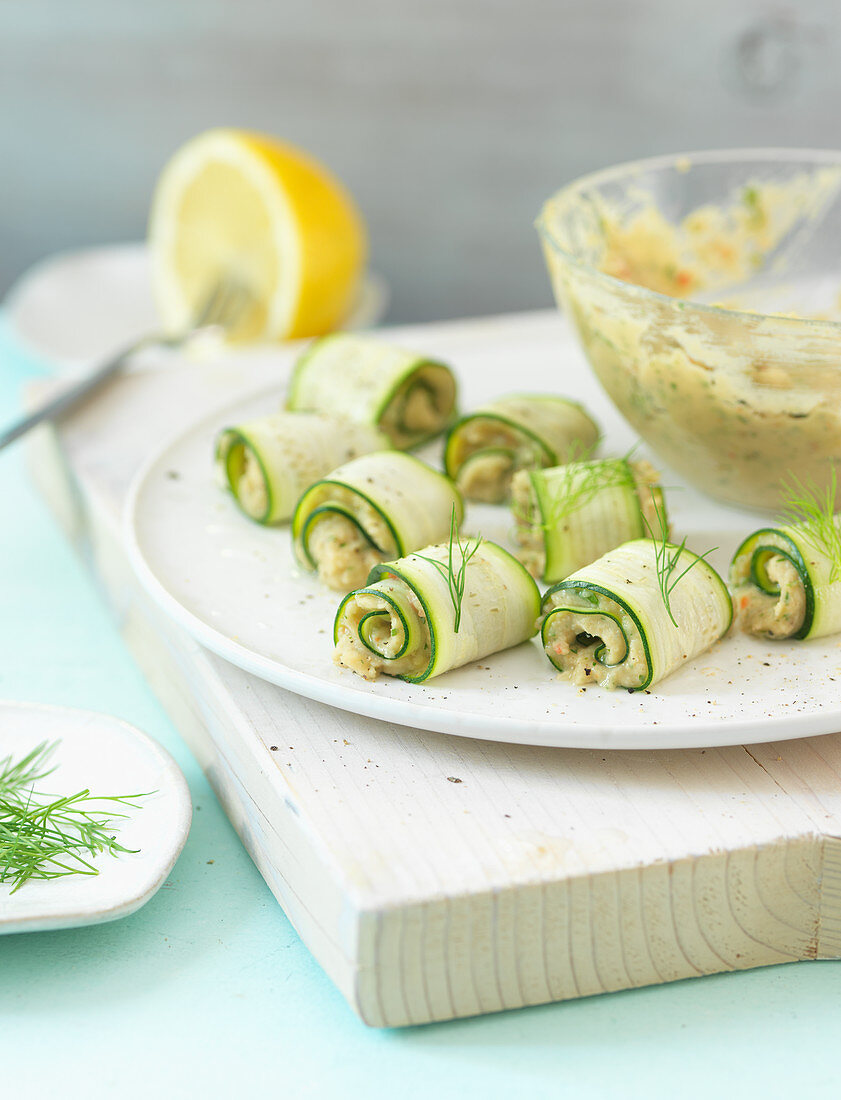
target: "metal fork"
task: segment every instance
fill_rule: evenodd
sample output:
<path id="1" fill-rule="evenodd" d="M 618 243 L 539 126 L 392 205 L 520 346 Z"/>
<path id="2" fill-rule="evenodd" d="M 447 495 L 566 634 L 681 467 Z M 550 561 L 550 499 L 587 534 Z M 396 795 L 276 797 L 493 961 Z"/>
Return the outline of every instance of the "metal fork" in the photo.
<path id="1" fill-rule="evenodd" d="M 0 451 L 45 420 L 55 420 L 78 404 L 121 370 L 130 358 L 142 350 L 154 346 L 176 348 L 181 347 L 201 332 L 213 329 L 227 330 L 231 328 L 241 316 L 250 299 L 247 289 L 239 282 L 229 279 L 224 279 L 215 285 L 199 307 L 191 324 L 184 332 L 175 335 L 153 334 L 139 339 L 110 358 L 91 373 L 0 434 Z"/>

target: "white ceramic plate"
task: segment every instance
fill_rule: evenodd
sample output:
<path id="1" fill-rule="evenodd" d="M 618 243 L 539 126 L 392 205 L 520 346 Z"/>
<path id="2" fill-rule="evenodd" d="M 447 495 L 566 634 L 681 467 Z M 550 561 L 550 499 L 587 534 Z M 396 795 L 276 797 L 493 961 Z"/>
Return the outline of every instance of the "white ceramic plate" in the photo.
<path id="1" fill-rule="evenodd" d="M 186 840 L 191 820 L 191 798 L 184 778 L 169 754 L 144 733 L 110 716 L 72 709 L 0 702 L 0 759 L 19 759 L 43 742 L 60 742 L 52 758 L 57 770 L 38 784 L 39 789 L 62 795 L 89 788 L 93 794 L 155 793 L 142 800 L 143 809 L 125 809 L 128 816 L 117 837 L 125 847 L 138 850 L 115 858 L 105 854 L 97 857 L 98 876 L 74 875 L 47 881 L 30 880 L 14 893 L 9 885 L 0 883 L 0 933 L 57 929 L 107 921 L 130 914 L 147 902 L 163 884 Z"/>
<path id="2" fill-rule="evenodd" d="M 73 371 L 102 359 L 141 336 L 156 331 L 158 322 L 152 295 L 147 248 L 141 242 L 78 251 L 51 257 L 34 266 L 9 292 L 4 307 L 13 338 L 30 355 L 44 361 L 52 371 Z M 346 327 L 365 328 L 380 322 L 388 305 L 388 289 L 380 277 L 369 272 L 362 289 L 361 298 Z"/>
<path id="3" fill-rule="evenodd" d="M 437 731 L 503 741 L 571 747 L 658 748 L 740 744 L 832 732 L 841 728 L 841 641 L 835 638 L 803 643 L 764 643 L 736 633 L 647 693 L 579 689 L 557 680 L 536 640 L 416 686 L 386 676 L 372 684 L 332 664 L 332 624 L 339 597 L 293 566 L 288 529 L 267 529 L 248 522 L 211 477 L 212 442 L 221 426 L 278 408 L 281 389 L 238 400 L 223 411 L 189 427 L 152 459 L 136 480 L 128 504 L 126 531 L 131 558 L 145 588 L 170 616 L 205 646 L 251 673 L 313 699 L 371 717 Z M 759 517 L 713 504 L 666 473 L 674 526 L 698 552 L 719 546 L 710 559 L 723 572 L 742 536 L 761 525 Z M 576 378 L 578 393 L 601 422 L 616 454 L 624 452 L 634 438 L 589 377 Z M 464 370 L 471 405 L 505 390 L 509 358 L 483 358 L 484 375 Z M 510 518 L 504 508 L 475 506 L 468 510 L 467 528 L 509 545 Z M 529 375 L 547 368 L 520 362 L 517 385 L 524 390 L 541 384 Z"/>

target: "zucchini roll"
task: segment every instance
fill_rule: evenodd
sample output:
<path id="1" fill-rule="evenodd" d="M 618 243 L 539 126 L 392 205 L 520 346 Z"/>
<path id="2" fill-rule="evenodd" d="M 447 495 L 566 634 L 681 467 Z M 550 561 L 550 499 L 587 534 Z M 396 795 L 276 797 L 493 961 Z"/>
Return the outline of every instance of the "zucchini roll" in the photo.
<path id="1" fill-rule="evenodd" d="M 365 587 L 346 596 L 339 607 L 334 624 L 335 662 L 373 681 L 381 672 L 416 684 L 527 640 L 535 634 L 540 598 L 535 582 L 516 559 L 494 543 L 473 539 L 451 542 L 426 548 L 423 552 L 375 566 Z"/>
<path id="2" fill-rule="evenodd" d="M 516 522 L 516 539 L 521 549 L 518 556 L 530 573 L 548 583 L 557 582 L 623 543 L 657 530 L 666 522 L 665 504 L 657 472 L 648 462 L 623 459 L 606 459 L 569 464 L 542 470 L 518 471 L 512 481 L 512 508 Z"/>
<path id="3" fill-rule="evenodd" d="M 587 455 L 596 444 L 599 434 L 597 426 L 580 405 L 564 398 L 546 395 L 513 395 L 496 400 L 461 418 L 451 429 L 447 439 L 444 458 L 446 471 L 468 499 L 499 504 L 508 499 L 512 476 L 517 470 L 552 467 Z"/>
<path id="4" fill-rule="evenodd" d="M 738 548 L 731 564 L 730 575 L 739 626 L 747 633 L 771 639 L 800 639 L 821 637 L 841 631 L 841 569 L 831 539 L 816 537 L 807 524 L 761 529 L 750 535 Z M 841 533 L 841 516 L 836 516 L 832 522 L 837 532 Z"/>
<path id="5" fill-rule="evenodd" d="M 318 572 L 321 582 L 342 592 L 364 585 L 374 564 L 406 554 L 447 537 L 454 519 L 456 528 L 463 520 L 463 504 L 457 488 L 443 475 L 416 458 L 397 451 L 384 451 L 367 455 L 343 465 L 305 491 L 297 505 L 292 522 L 293 547 L 302 568 Z"/>
<path id="6" fill-rule="evenodd" d="M 548 658 L 567 680 L 579 685 L 597 684 L 606 688 L 645 689 L 663 679 L 687 661 L 701 654 L 728 632 L 732 619 L 732 606 L 728 590 L 716 571 L 702 558 L 685 548 L 643 539 L 623 544 L 549 589 L 543 598 L 541 636 Z"/>
<path id="7" fill-rule="evenodd" d="M 302 492 L 311 484 L 337 466 L 356 457 L 389 446 L 386 438 L 374 428 L 333 417 L 311 414 L 280 413 L 227 428 L 220 435 L 216 450 L 216 460 L 220 481 L 229 488 L 242 511 L 253 520 L 265 524 L 277 524 L 289 519 Z"/>
<path id="8" fill-rule="evenodd" d="M 297 362 L 290 385 L 287 407 L 292 410 L 311 410 L 345 416 L 358 422 L 376 426 L 388 436 L 393 446 L 400 449 L 411 447 L 443 431 L 453 418 L 456 398 L 456 383 L 450 367 L 370 337 L 348 334 L 335 334 L 314 342 Z"/>

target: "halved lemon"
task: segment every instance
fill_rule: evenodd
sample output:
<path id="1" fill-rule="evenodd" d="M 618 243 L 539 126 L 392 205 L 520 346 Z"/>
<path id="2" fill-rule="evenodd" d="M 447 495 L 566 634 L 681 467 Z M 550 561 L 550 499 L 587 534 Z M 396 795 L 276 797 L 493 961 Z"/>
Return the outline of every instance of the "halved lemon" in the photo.
<path id="1" fill-rule="evenodd" d="M 231 277 L 247 292 L 248 303 L 226 335 L 235 340 L 273 340 L 321 335 L 342 324 L 356 302 L 366 259 L 366 235 L 363 221 L 351 197 L 327 169 L 303 151 L 269 136 L 232 129 L 216 129 L 201 134 L 181 147 L 164 168 L 154 193 L 149 229 L 154 290 L 163 324 L 170 333 L 185 331 L 220 279 Z"/>

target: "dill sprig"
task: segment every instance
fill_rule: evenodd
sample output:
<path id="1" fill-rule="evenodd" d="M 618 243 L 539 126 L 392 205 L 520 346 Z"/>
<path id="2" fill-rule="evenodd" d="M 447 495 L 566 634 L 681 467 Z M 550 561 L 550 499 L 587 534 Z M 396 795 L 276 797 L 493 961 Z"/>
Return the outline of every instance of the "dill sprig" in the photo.
<path id="1" fill-rule="evenodd" d="M 539 529 L 547 533 L 555 530 L 574 513 L 582 509 L 596 496 L 603 491 L 621 486 L 628 483 L 628 464 L 637 445 L 619 460 L 605 459 L 579 462 L 575 471 L 576 477 L 567 479 L 565 487 L 568 491 L 561 493 L 552 500 L 546 516 L 540 519 L 540 508 L 535 498 L 531 507 L 522 508 L 516 501 L 511 504 L 516 522 L 535 530 Z"/>
<path id="2" fill-rule="evenodd" d="M 35 789 L 35 784 L 56 771 L 51 759 L 58 743 L 44 742 L 16 762 L 10 755 L 0 761 L 0 883 L 12 883 L 14 893 L 29 880 L 48 880 L 75 874 L 98 875 L 100 870 L 90 861 L 105 851 L 113 856 L 134 851 L 117 842 L 114 832 L 128 815 L 110 808 L 107 804 L 140 809 L 138 801 L 147 794 L 120 796 L 92 796 L 88 788 L 69 795 L 59 796 Z"/>
<path id="3" fill-rule="evenodd" d="M 543 446 L 536 441 L 526 438 L 524 443 L 516 448 L 511 448 L 511 453 L 514 459 L 516 471 L 523 470 L 537 470 L 546 468 L 545 463 L 546 453 Z M 558 455 L 556 465 L 563 466 L 576 462 L 585 462 L 591 458 L 601 443 L 603 437 L 599 436 L 594 442 L 588 444 L 577 438 L 572 440 L 565 449 L 562 455 Z"/>
<path id="4" fill-rule="evenodd" d="M 586 444 L 579 439 L 573 439 L 566 449 L 559 463 L 560 465 L 564 465 L 574 462 L 582 462 L 590 460 L 601 445 L 604 436 L 599 435 L 592 443 Z M 636 445 L 631 450 L 635 449 Z"/>
<path id="5" fill-rule="evenodd" d="M 701 554 L 693 557 L 692 561 L 676 575 L 676 571 L 686 548 L 686 538 L 678 545 L 674 545 L 669 542 L 669 528 L 665 507 L 654 498 L 654 508 L 658 523 L 659 530 L 656 534 L 645 516 L 644 522 L 655 548 L 655 563 L 659 588 L 666 611 L 673 625 L 679 628 L 671 607 L 671 596 L 677 585 L 693 567 L 713 553 L 719 547 L 713 547 Z"/>
<path id="6" fill-rule="evenodd" d="M 829 484 L 822 492 L 813 481 L 804 483 L 791 474 L 790 481 L 781 483 L 786 498 L 780 513 L 783 524 L 789 526 L 797 526 L 814 548 L 828 557 L 831 563 L 830 582 L 834 581 L 841 570 L 841 533 L 835 519 L 837 486 L 836 471 L 832 468 Z"/>
<path id="7" fill-rule="evenodd" d="M 479 548 L 483 540 L 481 534 L 472 541 L 468 540 L 466 544 L 462 544 L 458 530 L 455 505 L 453 505 L 448 550 L 448 559 L 446 564 L 422 554 L 415 555 L 434 566 L 447 583 L 455 614 L 454 621 L 454 634 L 459 632 L 466 579 L 466 572 L 468 564 Z"/>

